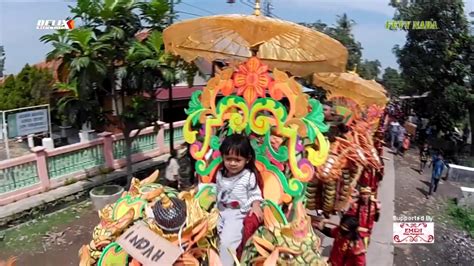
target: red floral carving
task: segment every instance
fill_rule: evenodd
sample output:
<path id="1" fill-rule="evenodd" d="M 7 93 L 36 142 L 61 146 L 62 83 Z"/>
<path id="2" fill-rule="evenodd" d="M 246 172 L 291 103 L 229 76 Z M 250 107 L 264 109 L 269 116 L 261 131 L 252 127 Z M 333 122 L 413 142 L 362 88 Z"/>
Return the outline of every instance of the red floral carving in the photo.
<path id="1" fill-rule="evenodd" d="M 260 60 L 255 57 L 249 59 L 245 64 L 241 64 L 238 71 L 234 73 L 234 85 L 238 88 L 237 95 L 242 95 L 250 106 L 258 97 L 265 97 L 265 91 L 269 84 L 271 79 L 268 73 L 268 66 L 262 64 Z"/>

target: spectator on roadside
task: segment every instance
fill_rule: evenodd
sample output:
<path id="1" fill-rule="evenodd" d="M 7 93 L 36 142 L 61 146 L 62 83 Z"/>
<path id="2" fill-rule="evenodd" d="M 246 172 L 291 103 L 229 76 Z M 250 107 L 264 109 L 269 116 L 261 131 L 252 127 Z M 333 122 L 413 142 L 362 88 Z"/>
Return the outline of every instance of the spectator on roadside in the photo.
<path id="1" fill-rule="evenodd" d="M 468 124 L 467 124 L 464 126 L 462 140 L 463 138 L 463 143 L 466 144 L 470 134 L 470 130 Z"/>
<path id="2" fill-rule="evenodd" d="M 429 141 L 433 140 L 432 139 L 432 135 L 434 134 L 434 130 L 433 126 L 429 125 L 429 127 L 428 125 L 425 132 L 426 138 Z"/>
<path id="3" fill-rule="evenodd" d="M 166 183 L 167 186 L 179 189 L 180 185 L 179 170 L 179 166 L 177 157 L 177 153 L 174 149 L 170 152 L 170 156 L 168 159 L 165 175 Z"/>
<path id="4" fill-rule="evenodd" d="M 180 156 L 178 156 L 178 166 L 179 166 L 178 170 L 179 180 L 182 188 L 185 189 L 191 187 L 195 184 L 194 171 L 194 165 L 192 159 L 192 157 L 189 152 L 189 148 L 187 148 L 185 152 L 185 153 Z M 185 145 L 182 146 L 186 147 Z"/>
<path id="5" fill-rule="evenodd" d="M 397 120 L 395 120 L 390 123 L 390 137 L 391 149 L 394 151 L 396 151 L 397 144 L 399 132 L 400 132 L 400 128 L 401 126 Z"/>
<path id="6" fill-rule="evenodd" d="M 432 195 L 432 192 L 436 192 L 442 173 L 446 165 L 443 158 L 441 150 L 437 155 L 433 156 L 433 160 L 432 160 L 431 164 L 433 168 L 432 171 L 432 175 L 429 190 L 429 194 L 428 192 L 427 198 Z"/>
<path id="7" fill-rule="evenodd" d="M 419 154 L 420 160 L 420 174 L 423 174 L 424 170 L 425 167 L 429 157 L 429 148 L 428 143 L 425 142 L 423 146 L 421 147 L 420 148 L 420 156 Z"/>
<path id="8" fill-rule="evenodd" d="M 410 146 L 410 141 L 411 135 L 406 133 L 405 134 L 402 145 L 401 146 L 401 153 L 402 157 L 403 157 L 406 151 L 409 150 Z"/>
<path id="9" fill-rule="evenodd" d="M 405 141 L 406 129 L 402 126 L 400 125 L 397 137 L 397 148 L 396 150 L 397 154 L 402 154 L 403 145 L 404 139 Z"/>

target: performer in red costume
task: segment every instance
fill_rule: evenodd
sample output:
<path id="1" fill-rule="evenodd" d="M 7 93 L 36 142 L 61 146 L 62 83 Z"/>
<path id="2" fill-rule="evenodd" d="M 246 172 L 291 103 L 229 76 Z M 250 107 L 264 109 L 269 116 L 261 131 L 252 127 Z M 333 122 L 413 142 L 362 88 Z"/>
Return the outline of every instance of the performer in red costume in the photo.
<path id="1" fill-rule="evenodd" d="M 359 222 L 360 230 L 360 234 L 364 241 L 366 248 L 368 247 L 370 240 L 370 236 L 375 222 L 377 222 L 379 218 L 380 214 L 380 203 L 376 199 L 371 196 L 371 191 L 370 187 L 363 187 L 360 192 L 360 196 L 358 200 L 352 203 L 351 207 L 345 214 L 350 215 L 357 217 Z"/>
<path id="2" fill-rule="evenodd" d="M 375 169 L 369 169 L 365 168 L 359 181 L 359 185 L 360 183 L 363 188 L 367 186 L 371 189 L 373 197 L 377 197 L 377 193 L 379 182 L 381 179 L 381 173 L 376 171 Z"/>
<path id="3" fill-rule="evenodd" d="M 329 237 L 334 238 L 333 246 L 330 253 L 329 262 L 331 266 L 366 266 L 366 257 L 365 259 L 366 250 L 363 242 L 358 232 L 359 225 L 356 217 L 347 215 L 343 215 L 339 226 L 332 229 L 325 226 L 325 220 L 322 221 L 313 225 L 317 227 L 322 233 Z"/>

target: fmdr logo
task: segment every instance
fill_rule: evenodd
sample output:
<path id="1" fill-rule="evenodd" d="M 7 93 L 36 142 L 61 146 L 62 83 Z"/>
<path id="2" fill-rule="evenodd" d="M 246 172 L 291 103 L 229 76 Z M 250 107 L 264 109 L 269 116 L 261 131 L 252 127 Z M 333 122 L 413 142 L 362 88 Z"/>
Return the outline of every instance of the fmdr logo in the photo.
<path id="1" fill-rule="evenodd" d="M 47 20 L 40 19 L 37 23 L 37 29 L 44 30 L 53 30 L 64 29 L 68 29 L 70 30 L 74 28 L 74 20 Z"/>

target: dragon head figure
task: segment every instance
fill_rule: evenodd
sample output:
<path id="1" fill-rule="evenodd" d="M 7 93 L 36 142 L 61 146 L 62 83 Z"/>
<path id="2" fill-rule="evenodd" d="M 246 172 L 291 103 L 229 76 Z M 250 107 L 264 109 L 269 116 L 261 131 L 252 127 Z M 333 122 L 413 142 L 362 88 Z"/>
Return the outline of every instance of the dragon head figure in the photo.
<path id="1" fill-rule="evenodd" d="M 264 207 L 264 218 L 265 226 L 262 226 L 246 244 L 242 257 L 242 264 L 249 265 L 327 265 L 320 254 L 320 240 L 313 230 L 310 217 L 307 215 L 302 202 L 294 203 L 291 212 L 292 220 L 286 224 L 286 217 L 279 217 L 279 213 L 272 209 L 272 205 L 268 205 Z"/>

